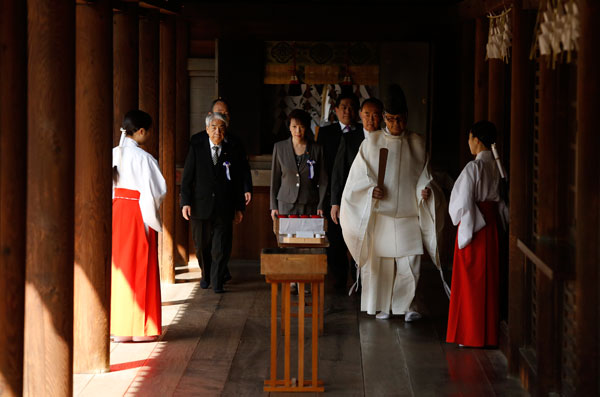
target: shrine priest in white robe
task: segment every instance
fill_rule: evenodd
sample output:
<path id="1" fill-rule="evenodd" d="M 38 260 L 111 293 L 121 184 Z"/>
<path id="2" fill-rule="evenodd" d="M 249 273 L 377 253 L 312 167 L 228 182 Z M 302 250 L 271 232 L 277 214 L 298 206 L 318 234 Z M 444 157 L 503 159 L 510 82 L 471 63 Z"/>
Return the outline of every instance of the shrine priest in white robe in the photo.
<path id="1" fill-rule="evenodd" d="M 377 313 L 377 319 L 387 319 L 392 314 L 405 314 L 404 321 L 409 322 L 421 318 L 413 304 L 419 278 L 421 258 L 425 248 L 436 266 L 440 268 L 436 232 L 442 227 L 445 198 L 434 183 L 428 169 L 425 140 L 421 135 L 406 130 L 407 114 L 406 100 L 400 86 L 389 86 L 390 94 L 385 106 L 384 119 L 386 127 L 382 130 L 371 133 L 363 142 L 356 158 L 351 167 L 343 193 L 340 211 L 340 221 L 345 241 L 360 270 L 362 281 L 361 310 L 373 315 Z M 377 187 L 380 148 L 389 149 L 383 188 Z M 436 216 L 436 204 L 440 216 Z"/>

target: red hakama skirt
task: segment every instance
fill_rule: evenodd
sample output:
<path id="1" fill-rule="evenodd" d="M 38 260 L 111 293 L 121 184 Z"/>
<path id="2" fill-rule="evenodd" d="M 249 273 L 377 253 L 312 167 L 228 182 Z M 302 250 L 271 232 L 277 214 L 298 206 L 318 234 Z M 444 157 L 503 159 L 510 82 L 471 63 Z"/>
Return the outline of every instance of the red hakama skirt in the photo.
<path id="1" fill-rule="evenodd" d="M 486 222 L 486 226 L 474 235 L 470 244 L 462 249 L 458 249 L 458 235 L 455 245 L 449 313 L 446 339 L 447 343 L 455 343 L 473 347 L 498 346 L 499 302 L 499 256 L 497 222 L 497 202 L 481 202 L 477 204 Z"/>
<path id="2" fill-rule="evenodd" d="M 111 316 L 110 333 L 114 336 L 153 336 L 161 334 L 161 296 L 158 263 L 157 232 L 151 228 L 146 232 L 139 204 L 140 192 L 133 190 L 116 188 L 113 203 L 112 230 L 112 269 L 111 292 Z"/>

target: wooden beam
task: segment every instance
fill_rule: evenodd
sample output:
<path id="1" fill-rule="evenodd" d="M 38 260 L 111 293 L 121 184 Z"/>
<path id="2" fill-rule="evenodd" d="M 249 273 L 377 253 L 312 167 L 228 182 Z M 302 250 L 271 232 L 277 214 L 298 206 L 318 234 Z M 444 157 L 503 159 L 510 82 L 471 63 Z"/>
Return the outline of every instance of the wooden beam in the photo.
<path id="1" fill-rule="evenodd" d="M 1 396 L 12 397 L 21 396 L 23 387 L 23 343 L 25 280 L 25 269 L 23 265 L 25 260 L 26 222 L 26 189 L 27 137 L 25 120 L 27 116 L 27 34 L 26 3 L 22 1 L 2 0 L 0 4 L 0 79 L 0 259 L 2 275 L 0 277 L 0 324 L 3 324 L 0 334 L 0 392 Z"/>
<path id="2" fill-rule="evenodd" d="M 74 191 L 74 122 L 75 72 L 74 68 L 75 2 L 58 2 L 51 0 L 28 0 L 28 98 L 27 225 L 24 354 L 24 396 L 72 396 L 73 330 L 73 255 L 74 237 L 73 233 Z"/>
<path id="3" fill-rule="evenodd" d="M 110 366 L 109 353 L 110 276 L 111 256 L 111 167 L 106 165 L 111 164 L 112 132 L 112 42 L 113 18 L 111 0 L 99 0 L 85 5 L 77 5 L 76 10 L 75 73 L 76 77 L 75 132 L 75 233 L 74 328 L 74 372 L 79 373 L 90 373 L 107 372 Z"/>
<path id="4" fill-rule="evenodd" d="M 597 21 L 600 17 L 600 3 L 594 0 L 579 0 L 581 31 L 577 61 L 577 111 L 578 133 L 576 147 L 576 293 L 576 338 L 578 363 L 577 370 L 578 378 L 577 395 L 598 395 L 600 391 L 597 379 L 600 370 L 598 357 L 600 353 L 598 315 L 600 275 L 598 268 L 600 261 L 600 235 L 599 231 L 600 219 L 599 209 L 600 183 L 598 161 L 598 150 L 600 142 L 597 126 L 598 122 L 597 117 L 600 106 L 600 49 L 600 25 Z"/>
<path id="5" fill-rule="evenodd" d="M 189 26 L 187 22 L 178 17 L 176 24 L 176 122 L 175 163 L 177 168 L 183 168 L 189 145 L 190 136 L 189 127 L 190 108 L 189 105 L 189 80 L 187 68 L 187 64 L 189 47 Z M 175 215 L 176 229 L 175 234 L 176 252 L 175 263 L 178 265 L 187 265 L 189 258 L 189 231 L 188 227 L 189 223 L 184 219 L 179 210 L 178 201 L 180 186 L 176 185 Z"/>
<path id="6" fill-rule="evenodd" d="M 539 0 L 466 0 L 460 2 L 457 6 L 457 12 L 460 17 L 464 19 L 468 19 L 482 17 L 486 16 L 489 12 L 499 12 L 506 8 L 513 6 L 518 3 L 519 10 L 537 10 L 539 7 Z"/>
<path id="7" fill-rule="evenodd" d="M 475 64 L 474 69 L 475 73 L 474 96 L 474 120 L 475 122 L 487 119 L 488 115 L 488 66 L 485 61 L 486 53 L 486 46 L 488 34 L 488 20 L 483 18 L 478 18 L 475 22 Z"/>
<path id="8" fill-rule="evenodd" d="M 159 125 L 159 26 L 159 13 L 155 11 L 149 11 L 140 17 L 139 22 L 139 109 L 148 113 L 152 118 L 153 123 L 152 130 L 148 140 L 142 147 L 158 160 L 160 130 Z"/>
<path id="9" fill-rule="evenodd" d="M 160 166 L 167 185 L 167 194 L 162 205 L 162 211 L 163 231 L 161 235 L 160 265 L 161 281 L 169 283 L 175 283 L 174 264 L 175 242 L 175 207 L 176 203 L 175 184 L 175 146 L 176 98 L 175 75 L 176 71 L 175 22 L 174 17 L 166 16 L 160 22 L 160 88 L 159 92 L 160 126 Z"/>
<path id="10" fill-rule="evenodd" d="M 508 300 L 509 348 L 508 356 L 509 370 L 513 375 L 517 375 L 519 371 L 519 350 L 523 345 L 525 337 L 525 309 L 526 299 L 525 272 L 522 255 L 517 246 L 518 239 L 525 241 L 530 234 L 531 193 L 530 188 L 532 138 L 533 100 L 533 63 L 528 59 L 529 51 L 535 17 L 525 11 L 521 7 L 522 0 L 516 0 L 514 4 L 511 73 L 510 174 L 510 213 L 509 236 L 509 293 Z"/>
<path id="11" fill-rule="evenodd" d="M 117 146 L 121 135 L 120 128 L 125 114 L 129 111 L 138 108 L 138 92 L 139 68 L 138 64 L 139 56 L 139 28 L 137 10 L 134 6 L 133 5 L 121 12 L 116 12 L 113 17 L 113 131 L 113 145 Z"/>

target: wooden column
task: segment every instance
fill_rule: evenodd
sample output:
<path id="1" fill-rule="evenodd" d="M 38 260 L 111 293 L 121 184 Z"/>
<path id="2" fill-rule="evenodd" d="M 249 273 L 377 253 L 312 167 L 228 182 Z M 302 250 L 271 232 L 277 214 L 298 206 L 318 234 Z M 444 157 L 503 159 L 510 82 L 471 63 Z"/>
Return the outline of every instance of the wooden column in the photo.
<path id="1" fill-rule="evenodd" d="M 190 112 L 189 105 L 189 81 L 187 67 L 189 44 L 189 25 L 183 20 L 178 18 L 176 26 L 176 123 L 175 163 L 177 168 L 183 168 L 189 145 L 190 136 L 189 127 Z M 175 263 L 178 265 L 187 265 L 189 258 L 189 232 L 188 227 L 189 223 L 184 219 L 179 210 L 179 198 L 180 186 L 178 183 L 176 187 L 175 214 L 176 229 L 175 233 L 176 251 Z"/>
<path id="2" fill-rule="evenodd" d="M 599 372 L 599 321 L 598 307 L 600 303 L 599 290 L 600 283 L 598 267 L 600 262 L 600 238 L 599 233 L 600 219 L 599 208 L 600 184 L 598 160 L 598 149 L 600 145 L 597 115 L 600 108 L 600 40 L 600 25 L 597 21 L 600 17 L 600 3 L 594 0 L 579 0 L 581 32 L 577 57 L 577 114 L 578 124 L 576 174 L 576 302 L 578 374 L 577 395 L 596 395 L 600 393 L 598 382 Z"/>
<path id="3" fill-rule="evenodd" d="M 504 133 L 505 133 L 505 114 L 506 110 L 505 103 L 505 77 L 506 65 L 502 60 L 496 59 L 490 59 L 488 62 L 488 102 L 487 119 L 495 124 L 498 132 L 497 140 L 498 148 L 502 154 L 504 151 L 502 145 Z"/>
<path id="4" fill-rule="evenodd" d="M 73 255 L 74 237 L 73 233 L 74 191 L 74 116 L 75 78 L 74 61 L 75 2 L 58 2 L 51 0 L 27 0 L 28 16 L 28 151 L 27 172 L 28 178 L 27 207 L 26 284 L 25 309 L 24 396 L 72 396 L 73 300 Z"/>
<path id="5" fill-rule="evenodd" d="M 556 98 L 558 91 L 556 72 L 549 66 L 546 58 L 541 58 L 539 76 L 539 127 L 538 150 L 538 197 L 537 230 L 540 242 L 554 242 L 559 234 L 559 170 L 560 164 L 557 160 L 561 154 L 560 140 L 558 134 L 556 111 Z M 557 324 L 555 316 L 559 315 L 557 307 L 552 299 L 552 281 L 537 267 L 537 285 L 536 289 L 538 297 L 536 308 L 537 313 L 536 318 L 537 327 L 536 334 L 536 344 L 537 376 L 536 387 L 539 395 L 547 395 L 559 381 L 556 372 L 557 365 L 555 331 L 551 325 Z"/>
<path id="6" fill-rule="evenodd" d="M 75 120 L 75 219 L 74 228 L 75 234 L 74 327 L 74 372 L 79 373 L 90 373 L 105 372 L 109 370 L 109 344 L 111 240 L 111 198 L 112 176 L 111 167 L 113 135 L 112 130 L 112 6 L 110 0 L 99 0 L 93 3 L 77 4 L 76 11 Z"/>
<path id="7" fill-rule="evenodd" d="M 486 53 L 486 47 L 488 35 L 488 22 L 486 18 L 477 18 L 475 22 L 475 64 L 474 68 L 475 74 L 474 101 L 474 122 L 487 119 L 488 113 L 488 66 L 485 61 Z"/>
<path id="8" fill-rule="evenodd" d="M 27 34 L 26 3 L 22 1 L 2 0 L 0 4 L 0 79 L 0 261 L 1 265 L 0 288 L 0 323 L 2 327 L 0 334 L 0 395 L 8 397 L 21 396 L 23 384 L 23 334 L 24 320 L 25 274 L 26 209 L 26 177 L 27 143 L 26 123 L 27 111 Z"/>
<path id="9" fill-rule="evenodd" d="M 159 92 L 160 124 L 160 166 L 167 185 L 167 194 L 162 206 L 163 231 L 161 235 L 161 249 L 159 253 L 161 281 L 173 284 L 175 280 L 174 267 L 174 260 L 175 246 L 174 242 L 175 230 L 175 144 L 176 83 L 175 74 L 176 63 L 175 58 L 176 54 L 175 37 L 175 17 L 165 16 L 160 20 L 160 88 Z"/>
<path id="10" fill-rule="evenodd" d="M 471 21 L 461 23 L 460 32 L 461 43 L 460 48 L 460 108 L 459 157 L 458 170 L 462 169 L 473 158 L 470 152 L 468 144 L 468 130 L 474 122 L 474 82 L 473 78 L 474 72 L 474 42 L 475 23 Z"/>
<path id="11" fill-rule="evenodd" d="M 558 132 L 556 120 L 556 98 L 558 91 L 556 79 L 556 71 L 551 69 L 545 57 L 539 60 L 539 126 L 538 155 L 539 167 L 538 186 L 539 196 L 537 222 L 537 232 L 541 239 L 548 240 L 554 240 L 558 234 L 559 230 L 558 207 L 559 207 L 558 198 L 559 161 L 561 153 L 558 136 Z"/>
<path id="12" fill-rule="evenodd" d="M 517 247 L 517 238 L 525 242 L 529 234 L 531 203 L 530 181 L 531 169 L 531 155 L 533 128 L 532 122 L 533 116 L 533 62 L 529 60 L 529 45 L 532 34 L 532 18 L 522 10 L 522 0 L 516 0 L 513 4 L 513 27 L 511 73 L 511 80 L 510 171 L 510 200 L 509 247 L 509 310 L 508 314 L 509 344 L 508 360 L 510 373 L 517 375 L 519 367 L 519 348 L 524 344 L 525 304 L 525 278 L 523 262 L 523 255 Z"/>
<path id="13" fill-rule="evenodd" d="M 155 10 L 144 10 L 144 14 L 141 15 L 139 21 L 139 109 L 148 113 L 152 118 L 153 124 L 151 134 L 147 143 L 143 147 L 158 160 L 160 131 L 159 124 L 159 13 Z"/>
<path id="14" fill-rule="evenodd" d="M 118 145 L 121 133 L 120 129 L 125 113 L 139 107 L 138 100 L 138 85 L 139 73 L 138 69 L 139 49 L 138 47 L 139 43 L 138 37 L 139 33 L 137 6 L 130 5 L 114 13 L 113 20 L 113 124 L 112 128 L 113 134 L 113 146 Z"/>

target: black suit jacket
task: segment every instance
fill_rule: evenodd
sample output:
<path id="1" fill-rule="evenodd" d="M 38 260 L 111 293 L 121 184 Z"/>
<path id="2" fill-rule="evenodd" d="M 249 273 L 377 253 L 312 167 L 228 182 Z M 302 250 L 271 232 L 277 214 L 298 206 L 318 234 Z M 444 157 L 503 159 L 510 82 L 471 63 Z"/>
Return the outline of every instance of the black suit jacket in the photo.
<path id="1" fill-rule="evenodd" d="M 228 143 L 234 146 L 236 150 L 240 153 L 244 162 L 243 179 L 243 186 L 244 192 L 252 193 L 253 187 L 251 171 L 247 155 L 243 144 L 241 140 L 235 135 L 229 131 L 227 131 L 225 139 Z M 190 146 L 203 140 L 208 140 L 208 136 L 206 130 L 204 130 L 191 136 L 190 141 Z"/>
<path id="2" fill-rule="evenodd" d="M 244 171 L 243 158 L 235 146 L 223 141 L 220 154 L 217 163 L 213 165 L 211 149 L 208 139 L 199 139 L 190 146 L 185 163 L 181 186 L 181 206 L 190 205 L 192 218 L 201 219 L 210 219 L 214 214 L 228 219 L 233 219 L 235 211 L 245 209 L 245 205 L 242 176 Z M 225 162 L 229 162 L 230 180 L 227 176 Z"/>
<path id="3" fill-rule="evenodd" d="M 331 205 L 340 205 L 343 191 L 347 180 L 350 168 L 359 150 L 360 146 L 364 139 L 364 132 L 362 128 L 346 133 L 341 137 L 334 163 L 331 180 Z"/>
<path id="4" fill-rule="evenodd" d="M 334 123 L 320 128 L 318 133 L 317 142 L 323 146 L 323 151 L 325 162 L 326 171 L 329 179 L 331 181 L 335 158 L 337 153 L 340 141 L 343 134 L 339 122 Z M 362 132 L 362 125 L 356 123 L 353 128 Z M 330 194 L 328 191 L 326 201 L 326 205 L 330 205 Z"/>

